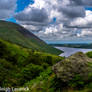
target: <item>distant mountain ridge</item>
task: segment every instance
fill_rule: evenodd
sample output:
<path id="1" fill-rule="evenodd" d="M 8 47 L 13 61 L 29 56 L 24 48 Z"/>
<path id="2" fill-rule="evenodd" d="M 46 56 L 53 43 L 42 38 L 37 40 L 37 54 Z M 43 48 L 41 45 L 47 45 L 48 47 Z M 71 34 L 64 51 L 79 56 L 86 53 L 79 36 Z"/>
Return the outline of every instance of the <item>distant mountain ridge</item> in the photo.
<path id="1" fill-rule="evenodd" d="M 30 48 L 30 49 L 39 51 L 48 53 L 55 54 L 59 55 L 61 52 L 61 51 L 48 45 L 42 40 L 40 39 L 32 33 L 28 31 L 28 30 L 17 24 L 11 22 L 1 21 L 0 22 L 0 38 L 4 40 L 6 40 L 13 43 L 20 45 L 26 48 Z"/>
<path id="2" fill-rule="evenodd" d="M 48 45 L 59 47 L 66 47 L 75 48 L 79 48 L 92 49 L 92 43 L 64 43 L 62 44 L 50 44 Z"/>

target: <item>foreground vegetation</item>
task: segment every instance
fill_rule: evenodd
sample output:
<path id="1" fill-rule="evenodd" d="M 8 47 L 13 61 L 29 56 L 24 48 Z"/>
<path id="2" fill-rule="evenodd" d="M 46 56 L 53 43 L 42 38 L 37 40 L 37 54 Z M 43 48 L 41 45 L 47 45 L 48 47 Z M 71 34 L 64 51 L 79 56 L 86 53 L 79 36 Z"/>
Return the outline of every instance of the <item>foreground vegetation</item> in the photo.
<path id="1" fill-rule="evenodd" d="M 45 53 L 43 53 L 35 51 L 21 47 L 14 44 L 12 44 L 3 40 L 0 40 L 0 86 L 3 87 L 13 87 L 11 86 L 16 87 L 23 86 L 24 84 L 25 83 L 37 77 L 42 72 L 49 67 L 53 65 L 63 59 L 62 57 L 57 56 Z"/>
<path id="2" fill-rule="evenodd" d="M 49 68 L 40 74 L 40 76 L 26 83 L 24 86 L 28 86 L 30 89 L 30 91 L 28 92 L 92 92 L 92 61 L 89 60 L 92 60 L 92 59 L 88 58 L 87 56 L 80 52 L 76 54 L 66 59 L 65 59 L 61 62 L 60 62 L 53 66 L 53 68 Z"/>
<path id="3" fill-rule="evenodd" d="M 92 52 L 88 52 L 86 55 L 80 52 L 73 55 L 68 58 L 65 59 L 65 58 L 54 55 L 49 54 L 36 51 L 19 46 L 0 39 L 0 87 L 16 87 L 20 88 L 21 87 L 28 87 L 29 89 L 29 91 L 27 92 L 92 92 L 92 56 Z"/>

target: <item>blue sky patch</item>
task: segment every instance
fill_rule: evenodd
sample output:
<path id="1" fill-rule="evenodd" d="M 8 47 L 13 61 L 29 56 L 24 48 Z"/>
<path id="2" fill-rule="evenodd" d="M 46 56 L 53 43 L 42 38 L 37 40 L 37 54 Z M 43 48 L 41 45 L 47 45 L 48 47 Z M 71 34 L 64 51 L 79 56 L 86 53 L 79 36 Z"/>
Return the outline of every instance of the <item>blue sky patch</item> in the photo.
<path id="1" fill-rule="evenodd" d="M 85 10 L 91 10 L 92 12 L 92 7 L 85 7 Z"/>
<path id="2" fill-rule="evenodd" d="M 24 8 L 26 8 L 29 4 L 33 4 L 34 2 L 34 0 L 17 0 L 17 7 L 16 12 L 19 12 L 24 10 Z"/>
<path id="3" fill-rule="evenodd" d="M 10 21 L 14 23 L 17 23 L 15 18 L 11 17 L 11 18 L 6 19 L 6 21 Z"/>

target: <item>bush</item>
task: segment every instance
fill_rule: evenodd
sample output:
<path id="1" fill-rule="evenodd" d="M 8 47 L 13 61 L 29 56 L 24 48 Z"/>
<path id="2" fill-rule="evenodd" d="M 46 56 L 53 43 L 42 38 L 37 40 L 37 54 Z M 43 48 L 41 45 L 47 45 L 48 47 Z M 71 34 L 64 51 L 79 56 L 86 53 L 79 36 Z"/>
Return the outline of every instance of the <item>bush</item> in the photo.
<path id="1" fill-rule="evenodd" d="M 53 73 L 51 69 L 51 67 L 50 67 L 44 71 L 41 73 L 40 72 L 40 76 L 36 77 L 35 79 L 31 80 L 24 85 L 24 86 L 28 86 L 30 90 L 29 92 L 55 92 L 53 90 L 55 89 L 51 88 L 50 88 L 53 83 L 53 81 L 52 81 L 54 77 Z"/>
<path id="2" fill-rule="evenodd" d="M 44 63 L 49 65 L 50 66 L 51 66 L 64 59 L 65 58 L 61 57 L 49 54 L 45 53 L 37 52 L 36 51 L 34 52 L 29 54 L 29 57 L 27 61 L 28 62 L 38 65 L 43 65 Z"/>
<path id="3" fill-rule="evenodd" d="M 3 58 L 7 60 L 8 61 L 12 62 L 14 64 L 22 65 L 22 63 L 24 63 L 29 54 L 27 50 L 28 49 L 25 49 L 14 44 L 11 44 L 5 41 L 0 40 L 0 58 Z"/>
<path id="4" fill-rule="evenodd" d="M 73 87 L 71 88 L 76 88 L 81 89 L 85 87 L 85 82 L 82 77 L 83 76 L 81 76 L 78 74 L 74 76 L 74 78 L 70 81 L 68 86 Z"/>
<path id="5" fill-rule="evenodd" d="M 14 78 L 13 79 L 12 81 L 12 77 L 13 77 L 12 73 L 15 73 L 14 69 L 16 69 L 15 66 L 13 66 L 10 62 L 5 60 L 6 59 L 0 59 L 0 86 L 5 86 L 3 87 L 7 86 L 5 87 L 12 85 L 12 84 L 14 81 L 13 82 Z"/>
<path id="6" fill-rule="evenodd" d="M 38 65 L 30 64 L 26 66 L 24 66 L 26 67 L 22 69 L 21 73 L 22 81 L 21 79 L 22 83 L 24 83 L 33 79 L 37 77 L 38 75 L 39 77 L 39 74 L 43 71 L 44 71 L 43 67 Z"/>
<path id="7" fill-rule="evenodd" d="M 92 58 L 92 51 L 88 52 L 85 54 L 90 58 Z"/>

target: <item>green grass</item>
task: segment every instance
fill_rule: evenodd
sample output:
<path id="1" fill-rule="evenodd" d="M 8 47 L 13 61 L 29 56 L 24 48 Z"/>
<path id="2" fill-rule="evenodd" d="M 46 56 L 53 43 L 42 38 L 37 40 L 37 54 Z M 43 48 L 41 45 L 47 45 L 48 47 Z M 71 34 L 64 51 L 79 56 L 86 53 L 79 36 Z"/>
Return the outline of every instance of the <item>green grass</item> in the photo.
<path id="1" fill-rule="evenodd" d="M 20 26 L 16 24 L 8 22 L 0 21 L 0 38 L 1 38 L 8 41 L 22 46 L 26 48 L 29 48 L 33 50 L 37 50 L 37 51 L 49 53 L 58 55 L 62 53 L 63 52 L 59 50 L 48 45 L 44 42 L 35 36 L 31 33 L 30 37 L 28 36 L 26 36 L 30 34 L 28 32 L 27 35 L 25 35 L 25 30 L 27 32 L 29 31 L 27 30 L 26 30 Z M 22 32 L 18 31 L 21 30 L 22 30 Z M 24 33 L 22 33 L 23 31 Z"/>

